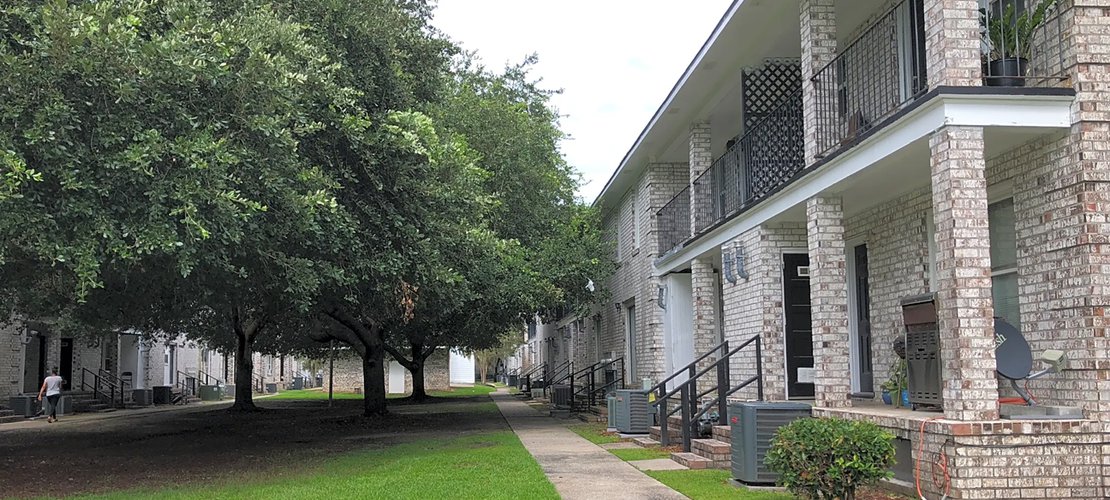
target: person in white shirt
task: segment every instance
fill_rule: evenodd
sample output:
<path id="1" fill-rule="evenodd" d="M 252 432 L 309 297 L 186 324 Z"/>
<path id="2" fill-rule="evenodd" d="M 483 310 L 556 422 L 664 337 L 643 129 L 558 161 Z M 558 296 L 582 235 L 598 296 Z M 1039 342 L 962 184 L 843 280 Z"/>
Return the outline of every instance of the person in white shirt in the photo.
<path id="1" fill-rule="evenodd" d="M 45 392 L 49 409 L 47 422 L 50 423 L 57 421 L 56 410 L 65 380 L 57 374 L 57 368 L 53 368 L 49 377 L 45 378 L 38 396 L 38 401 L 42 401 Z"/>

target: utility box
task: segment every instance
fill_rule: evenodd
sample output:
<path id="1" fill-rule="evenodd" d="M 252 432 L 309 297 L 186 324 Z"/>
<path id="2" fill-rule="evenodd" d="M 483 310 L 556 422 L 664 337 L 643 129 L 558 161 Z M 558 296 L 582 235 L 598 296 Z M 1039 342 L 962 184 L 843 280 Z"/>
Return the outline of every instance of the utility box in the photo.
<path id="1" fill-rule="evenodd" d="M 274 383 L 266 383 L 265 386 L 265 392 L 268 394 L 274 394 L 278 392 L 278 384 Z"/>
<path id="2" fill-rule="evenodd" d="M 299 377 L 294 377 L 292 385 L 292 390 L 300 390 L 304 389 L 305 381 L 304 377 L 297 376 Z"/>
<path id="3" fill-rule="evenodd" d="M 153 404 L 153 391 L 150 389 L 134 389 L 132 392 L 132 400 L 135 405 L 140 406 L 149 406 Z"/>
<path id="4" fill-rule="evenodd" d="M 221 388 L 217 385 L 201 385 L 198 389 L 198 397 L 203 401 L 218 401 L 222 399 Z"/>
<path id="5" fill-rule="evenodd" d="M 942 407 L 942 365 L 935 293 L 905 298 L 901 301 L 906 335 L 906 379 L 910 405 L 916 408 L 918 404 Z"/>
<path id="6" fill-rule="evenodd" d="M 774 484 L 779 476 L 768 468 L 764 463 L 766 455 L 776 431 L 781 427 L 797 419 L 811 417 L 813 407 L 804 403 L 782 402 L 746 402 L 729 405 L 729 424 L 731 428 L 732 474 L 735 479 L 746 484 Z"/>
<path id="7" fill-rule="evenodd" d="M 615 414 L 616 396 L 607 396 L 607 428 L 616 428 L 615 419 Z"/>
<path id="8" fill-rule="evenodd" d="M 614 426 L 618 432 L 632 434 L 645 434 L 649 432 L 652 414 L 650 410 L 649 392 L 638 390 L 616 390 L 615 395 L 614 410 L 611 414 L 614 420 Z"/>
<path id="9" fill-rule="evenodd" d="M 18 395 L 9 397 L 9 408 L 16 413 L 15 415 L 26 417 L 33 417 L 37 412 L 39 405 L 37 400 L 37 396 L 27 395 Z"/>
<path id="10" fill-rule="evenodd" d="M 235 396 L 235 390 L 236 386 L 233 384 L 225 384 L 223 387 L 224 396 L 234 398 Z"/>
<path id="11" fill-rule="evenodd" d="M 558 408 L 569 408 L 571 405 L 572 394 L 570 385 L 564 384 L 554 384 L 552 387 L 552 399 L 551 401 L 554 406 Z"/>
<path id="12" fill-rule="evenodd" d="M 71 396 L 67 395 L 60 395 L 55 412 L 57 416 L 61 416 L 68 415 L 74 413 L 73 408 L 72 400 Z"/>
<path id="13" fill-rule="evenodd" d="M 153 389 L 153 403 L 157 405 L 160 404 L 170 404 L 172 401 L 172 386 L 155 386 Z"/>

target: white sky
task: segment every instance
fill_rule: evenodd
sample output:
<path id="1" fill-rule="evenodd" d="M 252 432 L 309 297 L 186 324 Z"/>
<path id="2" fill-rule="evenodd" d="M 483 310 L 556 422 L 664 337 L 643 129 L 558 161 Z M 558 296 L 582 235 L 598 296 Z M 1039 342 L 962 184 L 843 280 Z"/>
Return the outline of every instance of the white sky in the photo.
<path id="1" fill-rule="evenodd" d="M 584 184 L 578 194 L 587 202 L 592 202 L 726 10 L 732 0 L 439 0 L 433 24 L 468 50 L 476 50 L 487 67 L 497 71 L 507 63 L 517 63 L 533 52 L 540 57 L 533 71 L 547 89 L 563 89 L 563 94 L 555 97 L 554 104 L 564 116 L 560 125 L 571 137 L 561 147 L 569 163 L 583 175 Z"/>

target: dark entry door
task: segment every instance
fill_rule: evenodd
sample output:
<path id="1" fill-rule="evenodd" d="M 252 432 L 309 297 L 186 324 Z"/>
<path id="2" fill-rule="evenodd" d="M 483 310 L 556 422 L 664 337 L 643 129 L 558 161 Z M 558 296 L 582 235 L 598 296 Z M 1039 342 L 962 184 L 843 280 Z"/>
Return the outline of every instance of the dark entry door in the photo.
<path id="1" fill-rule="evenodd" d="M 73 338 L 62 338 L 61 341 L 59 368 L 59 374 L 69 385 L 63 386 L 68 389 L 71 387 L 72 375 L 73 343 Z"/>
<path id="2" fill-rule="evenodd" d="M 792 398 L 814 397 L 814 385 L 810 382 L 800 382 L 798 376 L 798 368 L 812 368 L 814 365 L 810 300 L 809 261 L 807 254 L 784 254 L 784 300 L 785 322 L 785 340 L 788 392 L 788 396 Z"/>
<path id="3" fill-rule="evenodd" d="M 869 272 L 867 247 L 865 244 L 854 247 L 855 283 L 855 312 L 857 324 L 857 343 L 859 388 L 861 392 L 874 393 L 872 357 L 872 338 L 870 320 Z"/>

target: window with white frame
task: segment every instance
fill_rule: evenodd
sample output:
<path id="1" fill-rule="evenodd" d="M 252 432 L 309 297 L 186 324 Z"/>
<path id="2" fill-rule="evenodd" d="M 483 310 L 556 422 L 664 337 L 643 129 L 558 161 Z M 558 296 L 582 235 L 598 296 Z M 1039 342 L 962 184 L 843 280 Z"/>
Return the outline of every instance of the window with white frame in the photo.
<path id="1" fill-rule="evenodd" d="M 1000 317 L 1020 329 L 1020 324 L 1015 219 L 1013 198 L 1008 198 L 989 205 L 988 210 L 989 223 L 992 288 L 992 298 L 994 305 L 995 316 Z"/>

